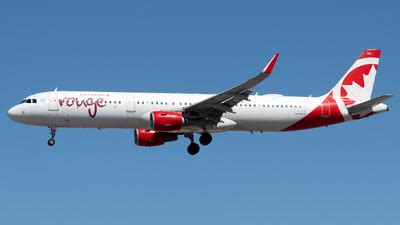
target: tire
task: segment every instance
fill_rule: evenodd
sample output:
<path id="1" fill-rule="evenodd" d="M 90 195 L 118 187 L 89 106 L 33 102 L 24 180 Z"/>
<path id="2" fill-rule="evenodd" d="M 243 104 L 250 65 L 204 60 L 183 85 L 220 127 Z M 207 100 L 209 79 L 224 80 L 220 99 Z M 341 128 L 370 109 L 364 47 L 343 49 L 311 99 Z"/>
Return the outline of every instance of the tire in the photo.
<path id="1" fill-rule="evenodd" d="M 189 155 L 195 155 L 199 152 L 200 148 L 198 144 L 194 143 L 192 143 L 188 146 L 187 151 Z"/>
<path id="2" fill-rule="evenodd" d="M 204 133 L 200 136 L 199 141 L 201 144 L 206 146 L 207 145 L 211 143 L 212 141 L 212 135 L 209 133 Z"/>
<path id="3" fill-rule="evenodd" d="M 48 145 L 51 146 L 55 145 L 55 139 L 52 138 L 48 140 Z"/>

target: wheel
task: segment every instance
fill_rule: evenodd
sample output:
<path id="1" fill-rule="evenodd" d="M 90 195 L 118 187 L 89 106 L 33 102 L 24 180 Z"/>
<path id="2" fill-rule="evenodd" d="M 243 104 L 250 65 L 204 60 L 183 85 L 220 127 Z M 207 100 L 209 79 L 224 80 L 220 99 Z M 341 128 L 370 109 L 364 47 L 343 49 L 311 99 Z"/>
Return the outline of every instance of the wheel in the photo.
<path id="1" fill-rule="evenodd" d="M 55 143 L 55 139 L 52 138 L 48 140 L 48 144 L 49 146 L 53 146 Z"/>
<path id="2" fill-rule="evenodd" d="M 212 135 L 209 133 L 204 133 L 200 136 L 199 141 L 202 145 L 207 145 L 211 143 L 212 141 Z"/>
<path id="3" fill-rule="evenodd" d="M 198 144 L 194 143 L 192 143 L 188 146 L 187 151 L 190 155 L 195 155 L 199 152 L 200 148 Z"/>

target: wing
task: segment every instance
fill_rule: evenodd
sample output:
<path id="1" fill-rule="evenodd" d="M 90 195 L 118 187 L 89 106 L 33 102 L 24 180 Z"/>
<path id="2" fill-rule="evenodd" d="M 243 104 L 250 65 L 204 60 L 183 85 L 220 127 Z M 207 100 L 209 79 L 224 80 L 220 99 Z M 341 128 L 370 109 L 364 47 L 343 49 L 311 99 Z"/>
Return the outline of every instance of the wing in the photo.
<path id="1" fill-rule="evenodd" d="M 250 89 L 256 85 L 261 82 L 271 74 L 279 56 L 279 53 L 276 53 L 270 60 L 263 70 L 258 75 L 253 77 L 245 82 L 238 85 L 230 89 L 197 103 L 193 105 L 183 109 L 184 113 L 190 120 L 199 122 L 196 124 L 211 125 L 215 125 L 220 122 L 222 114 L 227 112 L 234 113 L 232 109 L 233 107 L 243 100 L 248 100 L 248 96 L 253 92 Z"/>

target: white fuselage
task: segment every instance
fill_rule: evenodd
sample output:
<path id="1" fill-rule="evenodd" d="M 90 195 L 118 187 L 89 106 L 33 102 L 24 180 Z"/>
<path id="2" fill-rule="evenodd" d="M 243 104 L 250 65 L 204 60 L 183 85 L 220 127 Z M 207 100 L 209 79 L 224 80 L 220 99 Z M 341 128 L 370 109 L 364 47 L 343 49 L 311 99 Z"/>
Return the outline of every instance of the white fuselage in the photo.
<path id="1" fill-rule="evenodd" d="M 210 94 L 184 94 L 162 93 L 147 93 L 99 92 L 56 91 L 33 94 L 26 99 L 35 99 L 35 103 L 24 103 L 14 106 L 9 112 L 10 117 L 19 122 L 34 125 L 53 127 L 105 128 L 141 128 L 150 129 L 149 117 L 152 111 L 171 111 L 180 110 L 210 97 Z M 309 112 L 319 106 L 323 100 L 323 97 L 290 97 L 279 95 L 271 94 L 267 95 L 253 95 L 249 97 L 249 101 L 245 100 L 233 107 L 233 113 L 227 113 L 223 114 L 221 121 L 218 125 L 209 129 L 210 132 L 214 132 L 226 130 L 249 131 L 281 131 L 305 117 Z M 175 132 L 202 132 L 198 127 L 185 127 Z"/>
<path id="2" fill-rule="evenodd" d="M 134 141 L 137 146 L 156 146 L 172 141 L 176 141 L 180 134 L 191 140 L 187 150 L 190 155 L 198 154 L 200 148 L 193 138 L 195 133 L 200 134 L 199 143 L 205 146 L 211 143 L 213 137 L 210 133 L 230 130 L 235 131 L 293 131 L 326 126 L 367 117 L 390 110 L 383 102 L 392 96 L 384 95 L 372 99 L 372 91 L 380 56 L 380 49 L 367 49 L 359 56 L 355 62 L 334 87 L 324 95 L 319 97 L 291 97 L 273 94 L 263 95 L 250 95 L 252 88 L 270 75 L 280 54 L 275 54 L 259 74 L 219 94 L 142 93 L 70 91 L 58 91 L 38 93 L 25 98 L 21 103 L 11 108 L 8 112 L 9 117 L 18 122 L 22 123 L 49 127 L 51 136 L 47 144 L 52 147 L 55 143 L 56 128 L 63 127 L 92 128 L 127 128 L 134 129 Z"/>

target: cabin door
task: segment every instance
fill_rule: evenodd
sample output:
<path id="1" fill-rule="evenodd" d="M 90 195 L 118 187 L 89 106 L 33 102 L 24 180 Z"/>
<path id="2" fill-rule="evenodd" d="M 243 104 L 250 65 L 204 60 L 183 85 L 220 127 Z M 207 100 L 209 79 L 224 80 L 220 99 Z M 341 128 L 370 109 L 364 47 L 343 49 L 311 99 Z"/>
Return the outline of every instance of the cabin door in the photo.
<path id="1" fill-rule="evenodd" d="M 59 110 L 58 99 L 58 93 L 55 91 L 48 94 L 48 111 L 57 111 Z"/>
<path id="2" fill-rule="evenodd" d="M 330 104 L 329 99 L 327 99 L 322 103 L 321 108 L 321 117 L 324 118 L 329 118 L 330 116 Z"/>

